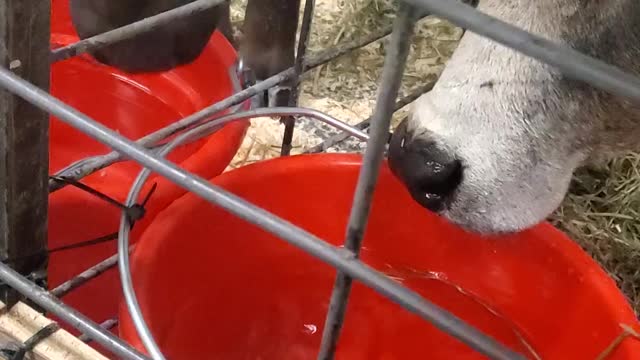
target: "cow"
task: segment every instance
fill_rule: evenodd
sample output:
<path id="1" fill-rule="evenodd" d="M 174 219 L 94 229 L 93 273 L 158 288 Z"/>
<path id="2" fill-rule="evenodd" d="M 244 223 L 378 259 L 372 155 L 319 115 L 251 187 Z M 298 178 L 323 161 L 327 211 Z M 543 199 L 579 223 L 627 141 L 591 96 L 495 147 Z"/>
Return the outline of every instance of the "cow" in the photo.
<path id="1" fill-rule="evenodd" d="M 567 192 L 574 172 L 577 168 L 630 151 L 640 150 L 640 106 L 564 76 L 556 69 L 474 33 L 466 31 L 433 89 L 415 101 L 407 116 L 394 131 L 389 146 L 389 165 L 418 204 L 471 232 L 482 234 L 508 234 L 528 229 L 542 222 L 558 208 Z M 570 47 L 635 74 L 640 71 L 640 3 L 634 0 L 479 0 L 478 10 L 535 34 Z"/>
<path id="2" fill-rule="evenodd" d="M 200 55 L 216 28 L 235 46 L 239 48 L 239 52 L 246 65 L 253 70 L 258 80 L 264 79 L 292 66 L 295 58 L 294 50 L 300 0 L 248 0 L 242 38 L 237 45 L 232 32 L 229 1 L 161 27 L 129 39 L 105 46 L 89 52 L 98 62 L 111 66 L 128 73 L 145 73 L 166 71 L 192 62 Z M 79 37 L 85 39 L 190 3 L 196 0 L 69 0 L 72 23 Z"/>
<path id="3" fill-rule="evenodd" d="M 640 108 L 625 100 L 566 77 L 554 68 L 471 32 L 466 32 L 433 89 L 413 103 L 409 115 L 394 131 L 389 145 L 388 160 L 390 168 L 418 204 L 469 231 L 484 234 L 512 233 L 532 227 L 544 220 L 559 206 L 567 192 L 574 171 L 582 165 L 638 148 Z M 640 3 L 633 0 L 482 0 L 470 2 L 481 11 L 540 36 L 559 42 L 634 73 L 640 70 Z M 164 29 L 91 52 L 99 61 L 130 72 L 162 71 L 191 61 L 196 58 L 217 26 L 233 42 L 230 27 L 228 2 L 209 11 L 175 23 Z M 261 80 L 293 65 L 295 35 L 300 0 L 249 0 L 238 52 Z M 137 0 L 134 6 L 129 0 L 70 0 L 73 23 L 82 39 L 190 2 L 186 0 Z"/>

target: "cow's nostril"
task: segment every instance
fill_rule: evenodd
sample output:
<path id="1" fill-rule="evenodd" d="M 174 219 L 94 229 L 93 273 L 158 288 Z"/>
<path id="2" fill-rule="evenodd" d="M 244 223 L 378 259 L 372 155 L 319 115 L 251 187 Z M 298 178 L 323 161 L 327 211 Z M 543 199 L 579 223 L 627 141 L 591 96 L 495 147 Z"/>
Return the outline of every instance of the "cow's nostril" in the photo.
<path id="1" fill-rule="evenodd" d="M 421 176 L 416 179 L 416 187 L 426 193 L 429 193 L 443 196 L 447 196 L 457 188 L 462 179 L 462 165 L 460 161 L 454 160 L 443 164 L 435 161 L 427 160 L 424 165 Z"/>
<path id="2" fill-rule="evenodd" d="M 403 122 L 392 136 L 389 152 L 389 163 L 393 172 L 406 186 L 414 199 L 423 206 L 433 211 L 441 211 L 453 197 L 463 178 L 463 167 L 461 161 L 457 160 L 452 154 L 444 150 L 433 141 L 422 136 L 411 139 L 406 130 L 406 123 Z"/>

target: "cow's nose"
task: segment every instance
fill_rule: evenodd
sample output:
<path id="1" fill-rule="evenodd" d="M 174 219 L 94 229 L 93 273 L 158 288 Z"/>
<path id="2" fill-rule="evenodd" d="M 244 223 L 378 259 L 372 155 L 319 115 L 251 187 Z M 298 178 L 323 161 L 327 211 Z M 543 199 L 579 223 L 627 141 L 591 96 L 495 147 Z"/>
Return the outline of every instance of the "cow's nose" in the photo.
<path id="1" fill-rule="evenodd" d="M 463 169 L 461 162 L 448 152 L 444 150 L 434 141 L 424 135 L 418 136 L 412 136 L 407 131 L 407 120 L 405 119 L 398 127 L 392 136 L 389 147 L 389 164 L 393 173 L 405 184 L 414 199 L 423 206 L 432 211 L 441 211 L 452 198 L 457 188 L 462 181 Z"/>

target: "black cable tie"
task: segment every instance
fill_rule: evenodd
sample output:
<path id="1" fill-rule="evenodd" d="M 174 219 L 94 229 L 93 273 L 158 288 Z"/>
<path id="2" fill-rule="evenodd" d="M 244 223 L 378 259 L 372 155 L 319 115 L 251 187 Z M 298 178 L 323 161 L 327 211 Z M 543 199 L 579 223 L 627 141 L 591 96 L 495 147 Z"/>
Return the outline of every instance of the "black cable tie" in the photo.
<path id="1" fill-rule="evenodd" d="M 7 356 L 9 360 L 25 360 L 26 354 L 34 349 L 38 344 L 46 339 L 52 335 L 61 328 L 54 321 L 41 329 L 24 342 L 24 344 L 18 345 L 18 350 L 8 349 L 1 349 L 0 352 Z"/>
<path id="2" fill-rule="evenodd" d="M 93 195 L 102 200 L 122 209 L 126 211 L 127 206 L 112 198 L 107 195 L 96 190 L 87 185 L 84 184 L 76 180 L 70 178 L 59 176 L 55 176 L 53 175 L 48 177 L 53 180 L 63 182 L 69 185 L 71 185 Z"/>
<path id="3" fill-rule="evenodd" d="M 51 175 L 49 178 L 55 181 L 63 182 L 69 185 L 73 186 L 90 194 L 125 211 L 131 223 L 140 220 L 145 215 L 146 209 L 144 208 L 150 197 L 155 191 L 157 187 L 157 183 L 154 184 L 142 203 L 128 206 L 93 188 L 74 179 L 68 178 L 67 177 Z"/>
<path id="4" fill-rule="evenodd" d="M 125 211 L 130 225 L 131 230 L 137 221 L 143 218 L 146 213 L 146 206 L 157 187 L 157 183 L 154 183 L 149 191 L 144 198 L 141 203 L 135 204 L 131 206 L 127 206 L 88 186 L 74 180 L 56 176 L 49 176 L 55 181 L 63 181 L 70 185 L 75 186 L 82 190 L 86 191 L 108 202 L 117 206 Z M 118 239 L 119 231 L 113 233 L 101 236 L 97 238 L 73 244 L 45 250 L 33 254 L 0 260 L 6 264 L 11 264 L 19 260 L 23 260 L 42 255 L 44 253 L 50 254 L 56 252 L 74 249 L 83 247 L 96 245 Z M 0 281 L 0 289 L 4 286 Z"/>

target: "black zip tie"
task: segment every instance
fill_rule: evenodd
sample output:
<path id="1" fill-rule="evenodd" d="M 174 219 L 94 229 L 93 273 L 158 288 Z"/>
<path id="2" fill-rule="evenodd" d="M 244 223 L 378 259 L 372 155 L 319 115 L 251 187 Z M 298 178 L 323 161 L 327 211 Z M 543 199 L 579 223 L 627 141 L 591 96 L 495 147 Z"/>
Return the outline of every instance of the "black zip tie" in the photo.
<path id="1" fill-rule="evenodd" d="M 48 253 L 52 253 L 79 248 L 83 247 L 96 245 L 117 239 L 118 235 L 118 232 L 114 232 L 116 233 L 109 234 L 95 239 L 69 245 L 54 248 L 48 251 Z"/>
<path id="2" fill-rule="evenodd" d="M 146 211 L 145 207 L 153 194 L 157 188 L 157 183 L 154 183 L 142 202 L 131 206 L 127 206 L 88 186 L 79 182 L 62 177 L 50 176 L 50 178 L 56 181 L 62 181 L 94 195 L 122 209 L 126 212 L 130 225 L 131 230 L 136 222 L 145 216 Z M 3 263 L 10 264 L 16 261 L 22 260 L 47 253 L 49 254 L 61 251 L 69 250 L 83 247 L 96 245 L 107 242 L 112 241 L 117 239 L 119 232 L 115 232 L 110 234 L 93 239 L 69 245 L 59 247 L 38 252 L 34 254 L 3 260 Z"/>
<path id="3" fill-rule="evenodd" d="M 109 196 L 94 189 L 89 186 L 84 184 L 79 181 L 65 177 L 59 176 L 49 176 L 50 179 L 56 181 L 63 182 L 78 188 L 90 194 L 125 211 L 129 219 L 132 223 L 142 218 L 146 212 L 144 207 L 152 194 L 156 189 L 157 185 L 155 182 L 142 204 L 135 204 L 131 206 L 128 206 L 114 199 Z"/>
<path id="4" fill-rule="evenodd" d="M 8 349 L 1 349 L 0 352 L 6 356 L 10 360 L 25 360 L 26 354 L 34 349 L 38 344 L 46 339 L 52 335 L 61 328 L 54 321 L 41 329 L 24 342 L 24 344 L 18 345 L 18 350 Z"/>

